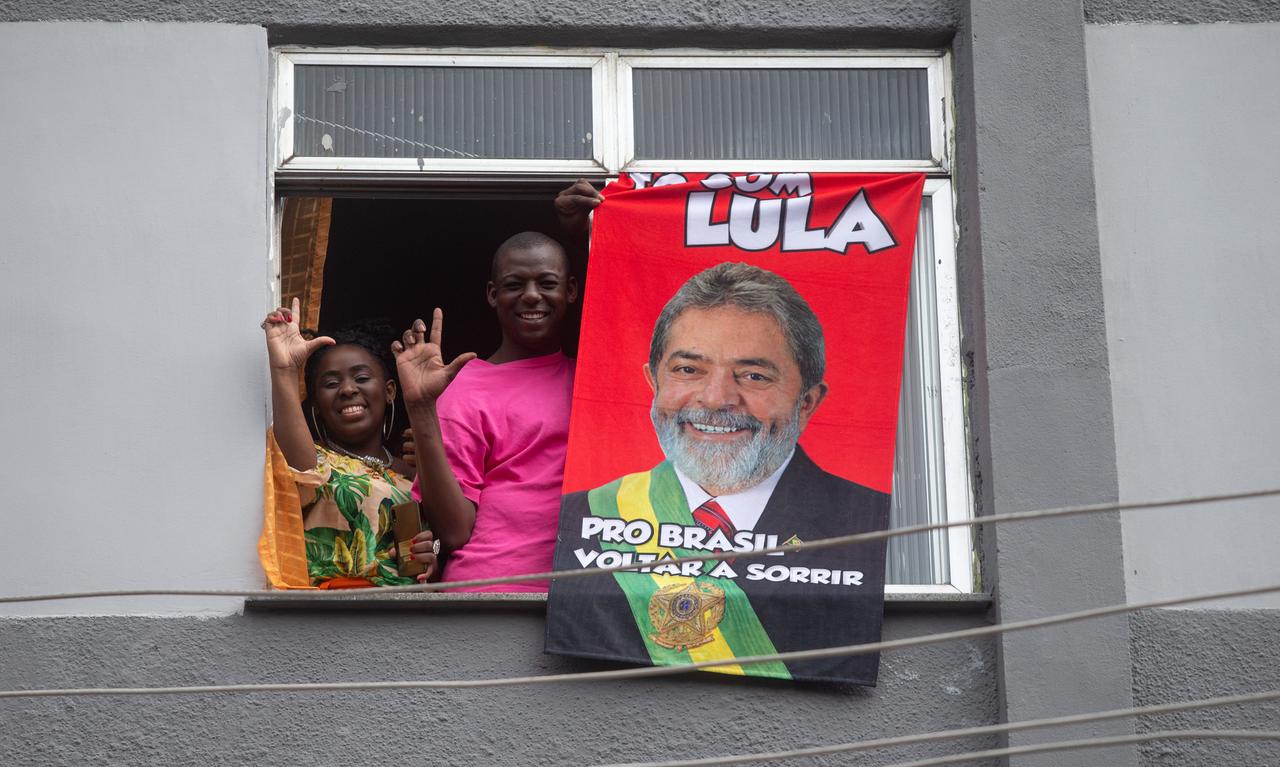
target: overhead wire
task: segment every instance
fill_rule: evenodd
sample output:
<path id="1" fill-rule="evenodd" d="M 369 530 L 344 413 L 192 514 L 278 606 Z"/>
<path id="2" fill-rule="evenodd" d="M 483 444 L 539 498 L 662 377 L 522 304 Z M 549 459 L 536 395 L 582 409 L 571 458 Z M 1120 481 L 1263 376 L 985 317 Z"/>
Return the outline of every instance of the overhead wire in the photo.
<path id="1" fill-rule="evenodd" d="M 1231 695 L 1218 697 L 1062 716 L 1017 722 L 978 726 L 786 750 L 688 759 L 617 763 L 611 763 L 600 767 L 722 767 L 762 761 L 773 761 L 847 753 L 940 741 L 1091 723 L 1123 719 L 1259 703 L 1280 699 L 1280 689 L 1262 692 Z"/>
<path id="2" fill-rule="evenodd" d="M 857 655 L 981 637 L 1148 609 L 1247 596 L 1280 591 L 1280 585 L 1259 587 L 1096 608 L 997 625 L 896 640 L 694 663 L 592 672 L 487 679 L 366 682 L 256 684 L 137 688 L 79 688 L 0 691 L 0 698 L 276 692 L 401 689 L 454 689 L 643 678 L 674 675 L 712 667 Z M 1280 698 L 1280 690 L 1258 693 L 1003 724 L 767 753 L 716 757 L 685 761 L 630 763 L 625 767 L 663 767 L 741 764 L 752 761 L 797 758 L 948 739 L 1264 701 Z M 665 559 L 660 564 L 756 557 L 778 552 L 820 549 L 944 529 L 1106 512 L 1173 507 L 1280 495 L 1278 489 L 1150 501 L 1080 505 L 898 528 L 742 552 L 734 551 Z M 997 757 L 1124 745 L 1166 739 L 1280 739 L 1280 732 L 1257 731 L 1175 730 L 975 751 L 896 764 L 889 767 L 932 767 Z M 279 591 L 259 590 L 136 589 L 0 597 L 0 603 L 120 596 L 279 596 Z M 636 570 L 645 565 L 627 564 L 618 566 L 531 574 L 490 579 L 378 589 L 378 593 L 427 592 L 442 589 L 594 575 Z"/>
<path id="3" fill-rule="evenodd" d="M 443 590 L 595 576 L 693 562 L 717 561 L 729 558 L 746 559 L 781 553 L 818 550 L 946 529 L 1057 518 L 1113 511 L 1129 511 L 1197 505 L 1223 501 L 1252 499 L 1280 495 L 1279 488 L 1273 489 L 1157 500 L 1088 504 L 994 515 L 839 536 L 805 542 L 742 551 L 734 550 L 667 558 L 654 562 L 513 575 L 491 578 L 383 587 L 372 590 L 311 591 L 299 592 L 259 589 L 127 589 L 0 596 L 0 604 L 111 597 L 162 596 L 251 597 L 279 597 L 283 594 L 305 593 L 308 599 L 349 599 L 355 596 L 366 598 L 371 594 L 427 593 Z"/>
<path id="4" fill-rule="evenodd" d="M 627 668 L 601 671 L 482 679 L 448 680 L 245 684 L 127 688 L 81 688 L 10 690 L 0 691 L 0 699 L 16 698 L 121 695 L 151 695 L 404 689 L 444 689 L 502 687 L 541 684 L 645 678 L 676 675 L 707 668 L 851 656 L 981 637 L 1127 613 L 1139 610 L 1250 596 L 1280 591 L 1280 583 L 1266 586 L 1095 608 L 1014 622 L 886 641 L 660 666 Z"/>
<path id="5" fill-rule="evenodd" d="M 936 767 L 993 758 L 1063 751 L 1102 748 L 1134 744 L 1158 740 L 1195 739 L 1271 740 L 1280 740 L 1280 731 L 1238 730 L 1214 730 L 1196 729 L 1192 730 L 1168 730 L 1132 735 L 1099 737 L 976 751 L 891 764 L 884 767 Z"/>

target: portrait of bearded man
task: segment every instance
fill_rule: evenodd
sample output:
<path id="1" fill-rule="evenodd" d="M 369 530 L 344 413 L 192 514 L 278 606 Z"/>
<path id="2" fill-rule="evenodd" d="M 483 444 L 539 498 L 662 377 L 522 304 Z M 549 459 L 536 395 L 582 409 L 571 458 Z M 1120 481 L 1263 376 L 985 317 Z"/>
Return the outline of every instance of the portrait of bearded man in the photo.
<path id="1" fill-rule="evenodd" d="M 691 530 L 674 554 L 761 548 L 762 540 L 795 543 L 886 528 L 890 496 L 826 472 L 797 443 L 829 392 L 824 378 L 826 355 L 822 325 L 806 301 L 787 280 L 772 272 L 742 263 L 723 263 L 692 276 L 665 305 L 657 320 L 643 372 L 653 394 L 650 417 L 665 460 L 654 467 L 563 498 L 555 570 L 581 567 L 571 551 L 581 543 L 581 520 L 588 517 L 653 520 Z M 885 547 L 881 541 L 832 549 L 706 565 L 697 578 L 618 573 L 612 577 L 564 579 L 553 583 L 548 614 L 548 652 L 618 660 L 650 657 L 655 663 L 672 662 L 671 654 L 722 641 L 734 645 L 730 630 L 740 632 L 743 647 L 781 652 L 879 640 L 882 609 Z M 877 655 L 780 663 L 759 675 L 875 684 Z"/>

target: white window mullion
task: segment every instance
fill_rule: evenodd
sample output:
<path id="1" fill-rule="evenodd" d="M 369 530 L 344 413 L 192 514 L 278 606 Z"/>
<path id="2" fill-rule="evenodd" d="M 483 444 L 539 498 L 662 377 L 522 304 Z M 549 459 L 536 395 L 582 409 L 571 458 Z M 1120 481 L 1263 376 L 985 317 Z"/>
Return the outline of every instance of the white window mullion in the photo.
<path id="1" fill-rule="evenodd" d="M 616 78 L 615 98 L 616 114 L 616 143 L 618 150 L 617 165 L 609 168 L 611 174 L 617 173 L 634 163 L 635 118 L 632 67 L 626 58 L 614 55 Z"/>
<path id="2" fill-rule="evenodd" d="M 605 54 L 593 65 L 592 110 L 592 140 L 595 161 L 607 172 L 614 172 L 618 165 L 617 153 L 616 108 L 616 54 Z"/>

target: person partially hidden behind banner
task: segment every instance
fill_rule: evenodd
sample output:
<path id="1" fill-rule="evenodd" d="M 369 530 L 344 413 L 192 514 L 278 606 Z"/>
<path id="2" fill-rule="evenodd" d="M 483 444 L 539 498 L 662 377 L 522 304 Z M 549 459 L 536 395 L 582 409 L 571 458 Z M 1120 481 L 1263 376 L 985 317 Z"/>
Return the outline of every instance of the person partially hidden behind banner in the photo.
<path id="1" fill-rule="evenodd" d="M 563 248 L 552 237 L 525 231 L 506 240 L 494 253 L 486 296 L 497 317 L 503 338 L 497 351 L 485 361 L 465 353 L 446 366 L 440 353 L 442 315 L 436 310 L 430 330 L 420 319 L 392 346 L 414 435 L 423 509 L 435 537 L 448 554 L 441 580 L 446 582 L 546 572 L 551 564 L 563 477 L 575 363 L 562 352 L 562 337 L 569 307 L 577 300 L 577 285 Z M 546 592 L 547 582 L 523 582 L 468 588 L 475 591 Z M 414 556 L 428 562 L 434 541 L 424 534 L 411 545 Z"/>
<path id="2" fill-rule="evenodd" d="M 719 550 L 761 548 L 764 542 L 792 543 L 885 528 L 890 496 L 825 472 L 796 443 L 827 394 L 823 332 L 815 313 L 786 280 L 771 272 L 741 263 L 724 263 L 695 275 L 670 299 L 657 320 L 644 373 L 653 393 L 651 419 L 666 460 L 649 471 L 628 475 L 599 488 L 564 496 L 556 570 L 583 568 L 582 552 L 597 542 L 584 539 L 585 517 L 640 520 L 683 533 L 679 542 L 654 540 L 635 545 L 599 539 L 604 550 L 677 556 Z M 883 541 L 841 548 L 695 565 L 696 580 L 672 564 L 649 573 L 555 580 L 548 612 L 547 652 L 619 660 L 648 659 L 658 665 L 878 641 L 882 614 L 884 551 Z M 720 668 L 726 673 L 875 684 L 878 656 L 860 656 Z"/>

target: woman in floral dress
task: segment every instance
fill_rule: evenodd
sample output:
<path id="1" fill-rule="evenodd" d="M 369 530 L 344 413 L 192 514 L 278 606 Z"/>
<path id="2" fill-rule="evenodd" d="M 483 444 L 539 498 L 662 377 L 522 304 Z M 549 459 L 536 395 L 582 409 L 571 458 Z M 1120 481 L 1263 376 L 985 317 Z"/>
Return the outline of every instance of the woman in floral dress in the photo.
<path id="1" fill-rule="evenodd" d="M 278 308 L 263 321 L 271 373 L 274 436 L 297 482 L 303 511 L 308 570 L 312 584 L 326 589 L 411 584 L 414 579 L 398 575 L 391 508 L 410 501 L 411 472 L 386 446 L 394 416 L 396 385 L 387 353 L 370 333 L 354 329 L 308 340 L 299 332 L 299 301 L 294 298 L 291 309 Z M 434 542 L 429 531 L 414 538 L 413 553 L 431 575 L 436 567 Z M 305 409 L 297 385 L 302 372 L 308 396 Z"/>

